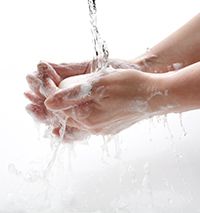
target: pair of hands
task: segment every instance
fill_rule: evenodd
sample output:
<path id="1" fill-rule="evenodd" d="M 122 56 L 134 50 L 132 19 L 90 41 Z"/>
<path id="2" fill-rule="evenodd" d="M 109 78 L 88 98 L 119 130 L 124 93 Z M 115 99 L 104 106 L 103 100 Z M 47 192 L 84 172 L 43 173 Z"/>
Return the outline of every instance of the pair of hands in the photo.
<path id="1" fill-rule="evenodd" d="M 52 133 L 61 138 L 61 129 L 64 130 L 63 140 L 67 142 L 82 139 L 91 134 L 96 134 L 107 135 L 114 134 L 147 117 L 153 112 L 151 105 L 151 100 L 152 92 L 156 90 L 155 80 L 150 74 L 142 72 L 136 69 L 136 65 L 128 61 L 112 60 L 108 63 L 113 67 L 112 71 L 104 72 L 99 74 L 95 73 L 90 73 L 92 66 L 92 62 L 79 63 L 73 64 L 56 64 L 43 62 L 39 63 L 37 71 L 31 75 L 27 75 L 27 81 L 30 87 L 31 91 L 25 93 L 25 95 L 32 103 L 26 107 L 27 111 L 35 118 L 39 121 L 52 127 Z M 85 82 L 81 82 L 77 85 L 71 88 L 59 88 L 60 83 L 65 79 L 72 76 L 82 75 L 84 73 L 86 82 L 90 81 L 91 87 L 87 94 L 82 95 L 81 89 Z"/>

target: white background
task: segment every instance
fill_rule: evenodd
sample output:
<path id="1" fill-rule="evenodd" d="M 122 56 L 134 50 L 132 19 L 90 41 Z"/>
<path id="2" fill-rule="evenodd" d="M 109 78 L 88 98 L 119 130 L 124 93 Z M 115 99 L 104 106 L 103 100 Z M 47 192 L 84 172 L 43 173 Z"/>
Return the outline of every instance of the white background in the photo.
<path id="1" fill-rule="evenodd" d="M 93 139 L 89 146 L 80 145 L 76 147 L 76 158 L 72 158 L 73 170 L 69 175 L 67 167 L 59 168 L 59 162 L 48 187 L 42 182 L 31 183 L 24 180 L 27 173 L 35 168 L 39 171 L 42 164 L 47 164 L 52 152 L 48 141 L 38 141 L 34 123 L 24 109 L 27 103 L 22 93 L 28 89 L 25 79 L 26 74 L 34 71 L 38 62 L 42 60 L 56 62 L 81 61 L 91 59 L 93 55 L 88 11 L 87 0 L 17 0 L 0 0 L 0 70 L 1 75 L 0 82 L 1 101 L 0 108 L 0 212 L 18 213 L 31 212 L 83 213 L 146 212 L 174 212 L 181 213 L 191 212 L 195 213 L 200 212 L 199 200 L 200 196 L 200 187 L 199 180 L 200 176 L 199 155 L 200 151 L 199 138 L 200 113 L 196 111 L 183 114 L 183 123 L 187 133 L 184 138 L 178 115 L 173 115 L 168 117 L 171 133 L 163 126 L 164 120 L 150 124 L 151 137 L 149 133 L 149 122 L 143 122 L 121 133 L 122 142 L 120 159 L 113 158 L 115 143 L 111 142 L 110 149 L 111 157 L 106 160 L 107 164 L 102 163 L 101 158 L 102 154 L 99 139 Z M 163 1 L 155 0 L 148 1 L 120 0 L 97 0 L 98 18 L 98 23 L 102 36 L 107 42 L 111 58 L 131 59 L 141 54 L 181 26 L 199 12 L 200 2 L 195 0 L 186 1 L 176 0 Z M 8 165 L 14 165 L 17 170 L 18 176 L 8 172 Z M 66 152 L 61 161 L 65 161 L 70 152 Z M 48 195 L 47 199 L 43 197 L 45 189 Z M 132 174 L 136 178 L 132 181 Z"/>

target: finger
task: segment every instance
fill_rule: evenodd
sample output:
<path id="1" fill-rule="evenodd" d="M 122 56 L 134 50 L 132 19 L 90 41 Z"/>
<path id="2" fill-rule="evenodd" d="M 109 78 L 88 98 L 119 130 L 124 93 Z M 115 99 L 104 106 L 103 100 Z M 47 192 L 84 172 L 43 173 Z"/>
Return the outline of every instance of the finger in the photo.
<path id="1" fill-rule="evenodd" d="M 78 122 L 72 118 L 70 117 L 69 117 L 66 122 L 67 127 L 73 127 L 79 129 L 84 129 L 82 125 Z"/>
<path id="2" fill-rule="evenodd" d="M 30 100 L 33 104 L 40 105 L 44 105 L 44 102 L 45 98 L 43 97 L 41 97 L 37 95 L 30 91 L 26 92 L 24 94 L 26 98 Z"/>
<path id="3" fill-rule="evenodd" d="M 40 91 L 40 88 L 42 84 L 41 80 L 36 77 L 37 76 L 31 75 L 30 74 L 26 76 L 26 79 L 28 83 L 31 90 L 37 95 L 41 97 L 43 97 L 43 96 Z"/>
<path id="4" fill-rule="evenodd" d="M 88 136 L 89 138 L 89 133 L 86 131 L 78 129 L 74 127 L 67 127 L 63 140 L 63 142 L 70 142 L 83 140 L 87 138 Z"/>
<path id="5" fill-rule="evenodd" d="M 46 123 L 47 119 L 47 114 L 44 108 L 45 107 L 37 106 L 39 105 L 30 104 L 26 106 L 26 109 L 29 114 L 35 119 L 41 122 Z"/>
<path id="6" fill-rule="evenodd" d="M 75 141 L 80 140 L 86 139 L 90 135 L 88 131 L 82 130 L 78 128 L 68 126 L 65 131 L 63 138 L 63 141 L 64 143 L 71 142 Z M 52 134 L 53 134 L 58 137 L 61 137 L 61 133 L 60 131 L 61 127 L 57 127 L 52 130 Z"/>
<path id="7" fill-rule="evenodd" d="M 59 76 L 61 76 L 63 79 L 71 76 L 82 74 L 89 73 L 91 69 L 91 62 L 83 62 L 81 63 L 63 63 L 61 64 L 49 63 L 55 70 Z"/>
<path id="8" fill-rule="evenodd" d="M 46 107 L 50 110 L 64 110 L 68 108 L 88 102 L 88 101 L 92 100 L 91 91 L 91 86 L 86 84 L 87 85 L 82 84 L 84 85 L 79 85 L 69 89 L 62 89 L 50 97 L 46 99 L 45 103 Z"/>
<path id="9" fill-rule="evenodd" d="M 45 79 L 46 78 L 51 78 L 57 86 L 58 84 L 59 86 L 59 82 L 60 83 L 62 79 L 61 78 L 57 73 L 55 70 L 49 63 L 43 61 L 39 63 L 37 67 L 38 67 L 39 76 L 41 80 Z"/>
<path id="10" fill-rule="evenodd" d="M 57 127 L 52 130 L 52 134 L 58 137 L 62 136 L 61 135 L 61 127 Z"/>
<path id="11" fill-rule="evenodd" d="M 54 128 L 52 131 L 52 135 L 53 134 L 56 136 L 60 136 L 59 131 L 60 131 L 60 127 L 56 127 L 58 128 Z"/>
<path id="12" fill-rule="evenodd" d="M 47 97 L 53 94 L 57 91 L 58 91 L 58 88 L 52 80 L 53 79 L 47 78 L 43 79 L 43 80 L 42 84 L 40 88 L 40 92 L 46 97 Z"/>

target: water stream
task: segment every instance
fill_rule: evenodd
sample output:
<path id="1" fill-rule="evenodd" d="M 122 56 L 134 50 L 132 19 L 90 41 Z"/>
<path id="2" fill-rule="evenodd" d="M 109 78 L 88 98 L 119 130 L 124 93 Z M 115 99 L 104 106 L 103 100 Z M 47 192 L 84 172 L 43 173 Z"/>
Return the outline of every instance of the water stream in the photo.
<path id="1" fill-rule="evenodd" d="M 95 57 L 94 55 L 92 70 L 93 72 L 102 70 L 107 67 L 108 63 L 109 52 L 105 40 L 103 40 L 100 34 L 99 30 L 97 26 L 97 11 L 96 0 L 88 0 L 89 9 L 89 13 L 91 26 L 92 38 L 94 45 Z"/>

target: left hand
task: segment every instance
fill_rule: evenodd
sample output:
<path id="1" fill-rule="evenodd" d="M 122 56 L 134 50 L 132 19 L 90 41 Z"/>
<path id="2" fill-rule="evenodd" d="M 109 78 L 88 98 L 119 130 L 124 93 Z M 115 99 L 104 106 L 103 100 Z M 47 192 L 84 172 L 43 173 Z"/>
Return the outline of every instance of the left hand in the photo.
<path id="1" fill-rule="evenodd" d="M 33 74 L 27 76 L 27 81 L 31 90 L 24 93 L 27 98 L 32 102 L 28 106 L 27 104 L 26 109 L 31 116 L 35 119 L 41 123 L 44 123 L 52 128 L 52 133 L 58 137 L 60 137 L 63 132 L 63 123 L 59 123 L 63 113 L 53 113 L 45 107 L 44 102 L 48 96 L 58 90 L 58 87 L 57 87 L 62 79 L 73 74 L 70 70 L 71 65 L 64 65 L 51 64 L 43 62 L 38 65 L 38 70 Z M 75 140 L 79 140 L 89 135 L 85 132 L 73 127 L 68 126 L 65 130 L 65 133 L 63 137 L 63 142 L 70 142 Z M 85 66 L 78 65 L 74 65 L 76 69 L 74 74 L 85 71 L 86 64 L 85 62 Z"/>

